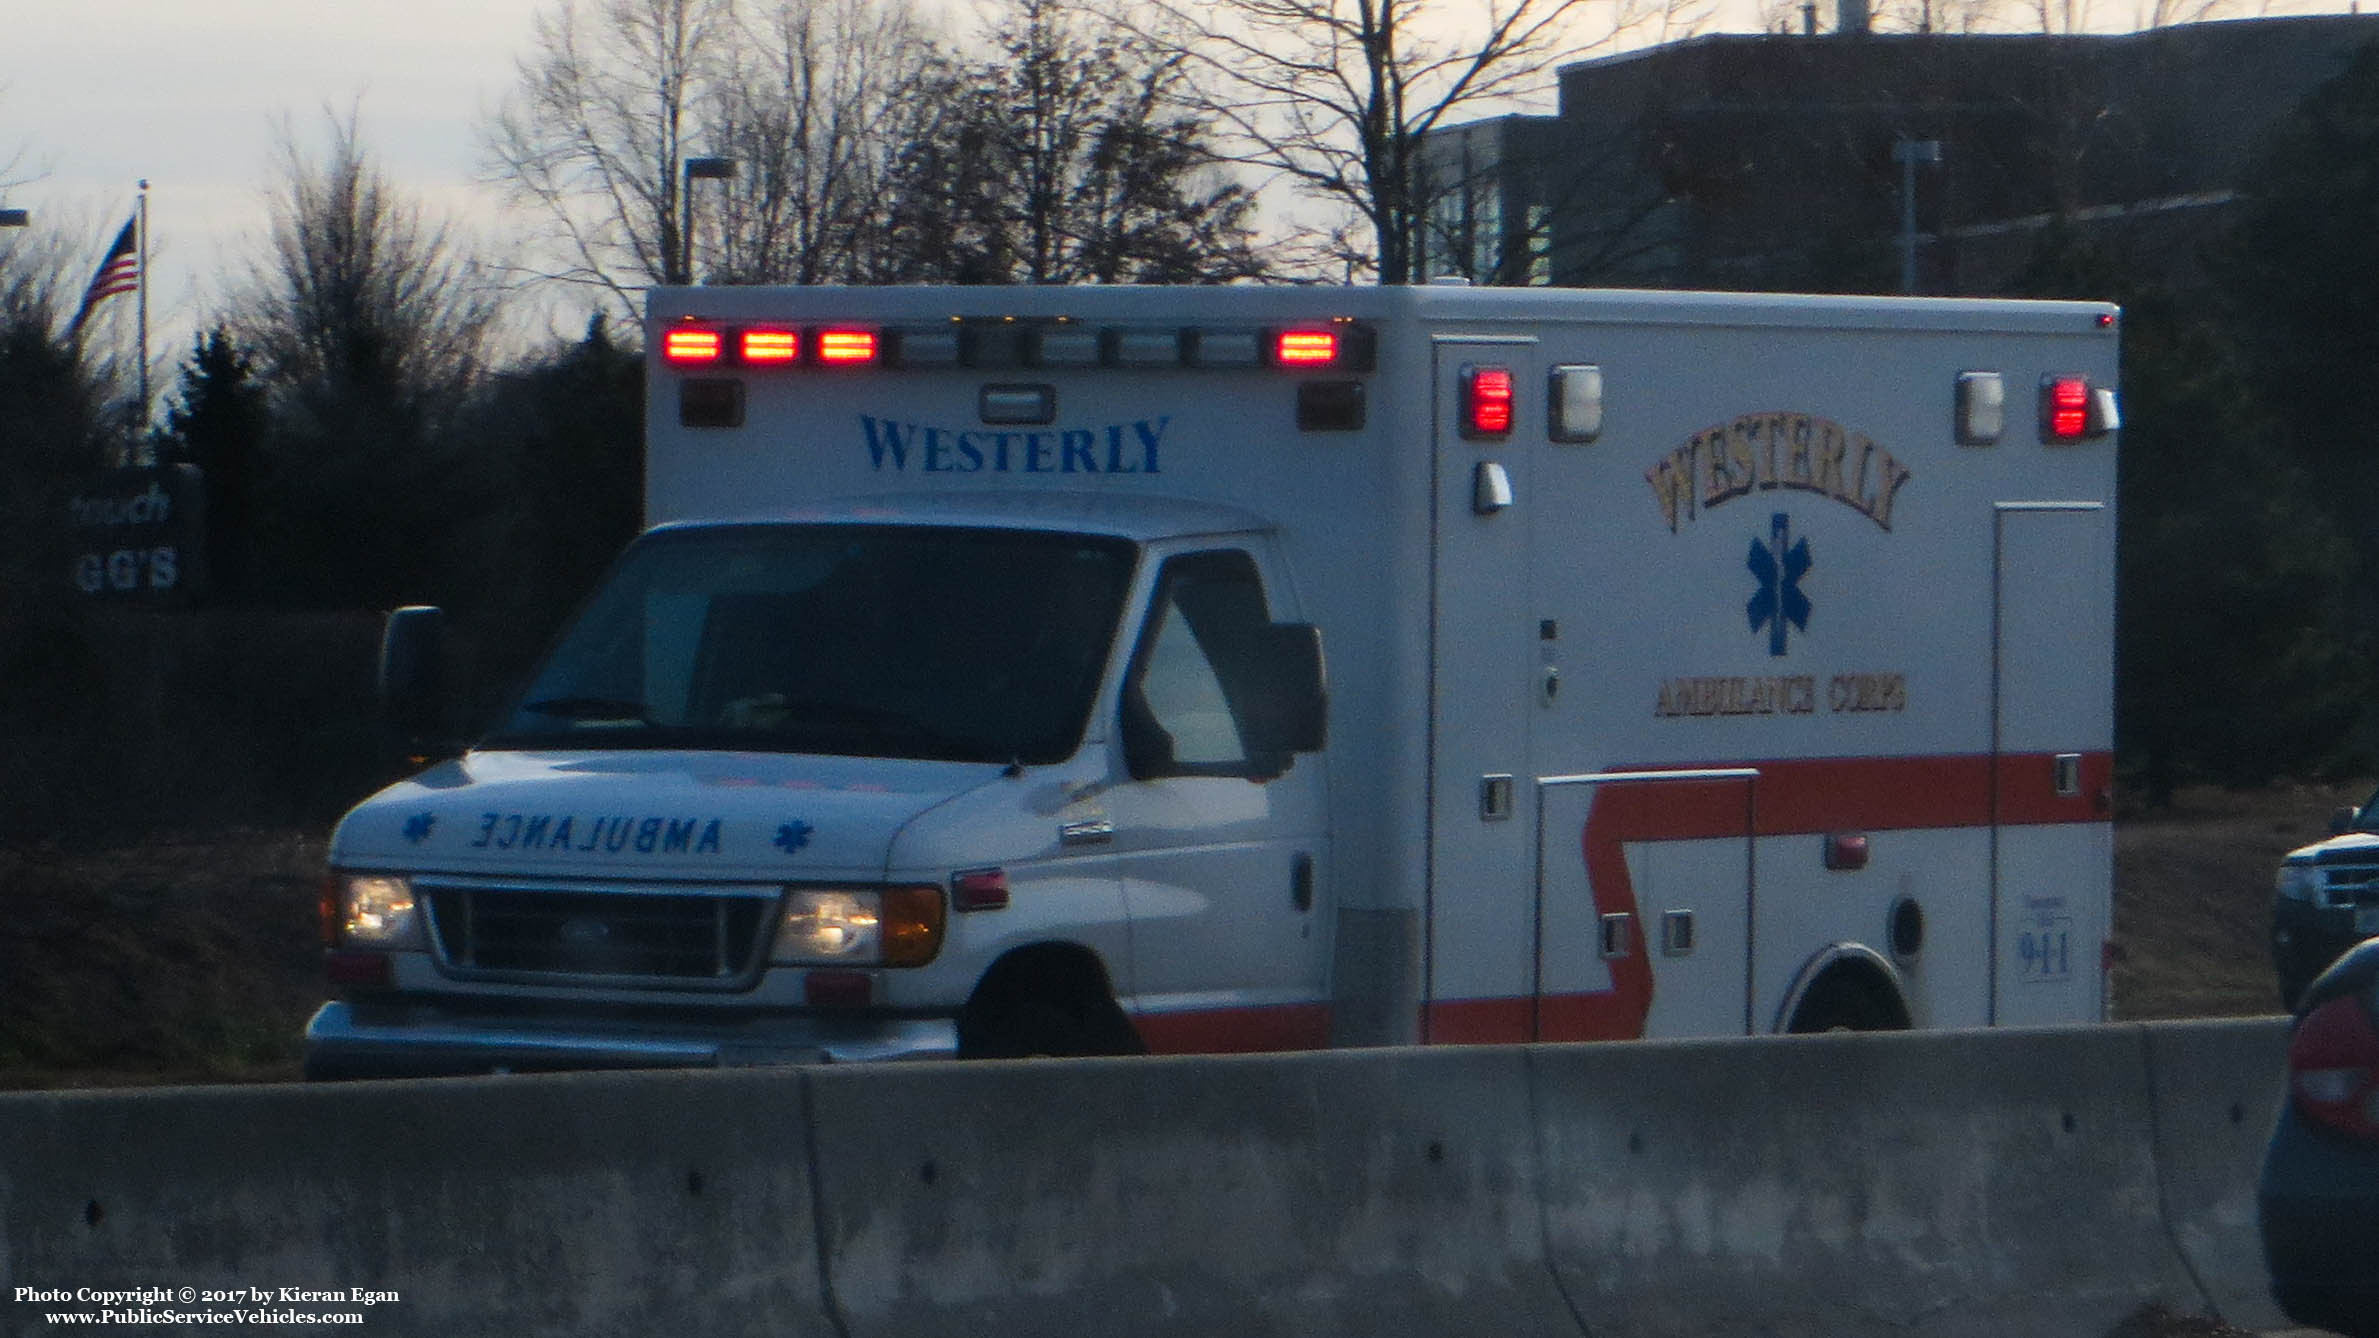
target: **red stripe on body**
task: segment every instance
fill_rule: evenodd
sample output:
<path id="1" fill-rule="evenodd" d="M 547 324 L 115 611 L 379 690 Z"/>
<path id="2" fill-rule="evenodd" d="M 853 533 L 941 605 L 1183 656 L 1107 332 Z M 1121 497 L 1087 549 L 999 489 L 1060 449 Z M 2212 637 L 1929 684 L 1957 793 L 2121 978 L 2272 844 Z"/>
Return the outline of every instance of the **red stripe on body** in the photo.
<path id="1" fill-rule="evenodd" d="M 1180 1012 L 1135 1014 L 1132 1021 L 1152 1054 L 1244 1053 L 1327 1048 L 1329 1042 L 1331 1011 L 1326 1002 Z"/>
<path id="2" fill-rule="evenodd" d="M 1629 955 L 1611 963 L 1611 990 L 1529 998 L 1445 1000 L 1427 1004 L 1427 1034 L 1433 1042 L 1478 1043 L 1635 1038 L 1643 1035 L 1654 987 L 1644 923 L 1623 853 L 1628 842 L 1759 836 L 1925 829 L 1988 828 L 1995 790 L 2001 826 L 2111 821 L 2112 753 L 2082 753 L 2080 794 L 2057 796 L 2053 754 L 1801 759 L 1705 765 L 1757 769 L 1759 780 L 1605 782 L 1596 786 L 1581 844 L 1596 915 L 1629 914 L 1637 938 Z"/>

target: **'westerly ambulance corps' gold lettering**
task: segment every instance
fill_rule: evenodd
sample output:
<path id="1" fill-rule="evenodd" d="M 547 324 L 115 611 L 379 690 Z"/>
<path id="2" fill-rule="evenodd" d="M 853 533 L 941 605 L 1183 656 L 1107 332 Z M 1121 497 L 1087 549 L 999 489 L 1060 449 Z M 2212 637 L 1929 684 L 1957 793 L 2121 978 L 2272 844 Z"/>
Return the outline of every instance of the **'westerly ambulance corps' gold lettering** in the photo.
<path id="1" fill-rule="evenodd" d="M 1860 512 L 1889 532 L 1896 493 L 1911 479 L 1911 471 L 1870 438 L 1825 419 L 1795 412 L 1743 415 L 1726 424 L 1704 430 L 1652 466 L 1646 476 L 1672 532 L 1702 512 L 1757 490 L 1788 489 L 1823 494 Z"/>

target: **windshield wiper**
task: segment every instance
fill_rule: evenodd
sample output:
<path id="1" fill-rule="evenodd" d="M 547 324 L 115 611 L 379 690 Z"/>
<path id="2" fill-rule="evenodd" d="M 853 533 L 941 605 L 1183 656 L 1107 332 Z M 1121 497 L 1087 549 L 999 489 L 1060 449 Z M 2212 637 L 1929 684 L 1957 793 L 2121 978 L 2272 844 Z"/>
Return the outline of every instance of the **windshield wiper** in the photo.
<path id="1" fill-rule="evenodd" d="M 522 709 L 532 712 L 576 721 L 625 720 L 648 725 L 652 723 L 644 703 L 628 699 L 596 696 L 564 696 L 526 703 Z"/>
<path id="2" fill-rule="evenodd" d="M 763 708 L 773 716 L 768 727 L 775 730 L 800 731 L 826 730 L 865 737 L 872 735 L 972 757 L 986 752 L 982 741 L 951 732 L 899 709 L 820 699 L 786 700 L 771 693 Z"/>

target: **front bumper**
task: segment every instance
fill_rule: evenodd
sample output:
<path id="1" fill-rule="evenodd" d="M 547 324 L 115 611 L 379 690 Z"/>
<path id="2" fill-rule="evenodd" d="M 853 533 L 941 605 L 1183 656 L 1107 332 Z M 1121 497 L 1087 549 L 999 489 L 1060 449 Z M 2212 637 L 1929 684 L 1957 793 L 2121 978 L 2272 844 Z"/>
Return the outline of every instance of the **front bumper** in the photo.
<path id="1" fill-rule="evenodd" d="M 956 1022 L 946 1017 L 797 1015 L 711 1023 L 669 1023 L 521 1015 L 477 1015 L 420 1004 L 333 1001 L 320 1008 L 305 1029 L 304 1072 L 308 1080 L 435 1076 L 525 1071 L 619 1068 L 715 1067 L 954 1058 L 957 1052 Z"/>

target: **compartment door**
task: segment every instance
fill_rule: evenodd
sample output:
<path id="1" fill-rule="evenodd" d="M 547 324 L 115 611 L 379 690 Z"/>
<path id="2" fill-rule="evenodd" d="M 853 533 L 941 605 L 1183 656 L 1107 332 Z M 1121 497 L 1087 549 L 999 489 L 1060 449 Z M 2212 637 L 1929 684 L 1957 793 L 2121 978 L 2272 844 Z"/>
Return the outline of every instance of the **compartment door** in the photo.
<path id="1" fill-rule="evenodd" d="M 1429 852 L 1424 1039 L 1438 1043 L 1526 1041 L 1534 1032 L 1534 874 L 1537 806 L 1531 793 L 1530 728 L 1542 669 L 1528 596 L 1529 524 L 1534 506 L 1525 440 L 1542 429 L 1541 378 L 1533 340 L 1444 339 L 1435 346 L 1433 452 Z M 1504 372 L 1516 394 L 1513 426 L 1506 435 L 1465 435 L 1464 385 L 1479 368 Z"/>
<path id="2" fill-rule="evenodd" d="M 1996 509 L 1992 700 L 1992 1022 L 2017 1025 L 2099 1020 L 2104 1010 L 2103 947 L 2111 930 L 2112 563 L 2114 538 L 2111 514 L 2097 502 L 2000 503 Z"/>

